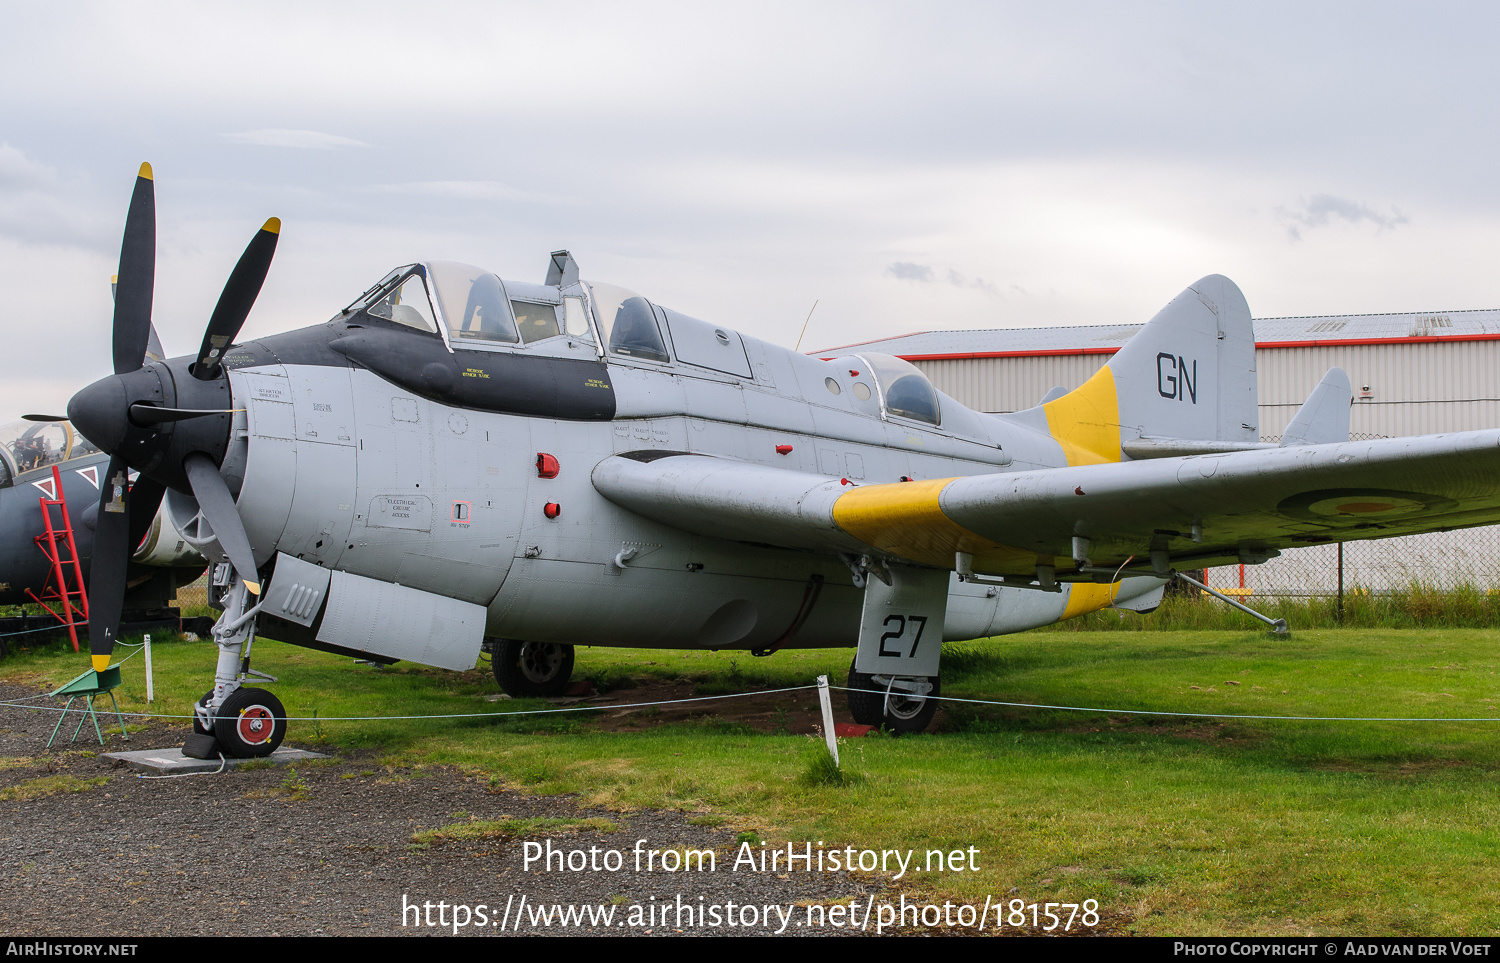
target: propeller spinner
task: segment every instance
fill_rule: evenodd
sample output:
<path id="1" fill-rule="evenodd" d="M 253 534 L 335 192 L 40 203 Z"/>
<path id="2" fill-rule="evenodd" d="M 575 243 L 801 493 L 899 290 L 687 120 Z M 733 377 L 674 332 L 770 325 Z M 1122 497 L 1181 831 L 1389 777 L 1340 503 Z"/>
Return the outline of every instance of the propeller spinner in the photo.
<path id="1" fill-rule="evenodd" d="M 274 254 L 281 222 L 271 217 L 253 238 L 231 274 L 210 319 L 197 358 L 146 362 L 151 341 L 156 232 L 153 177 L 150 165 L 142 163 L 128 211 L 117 279 L 113 331 L 114 374 L 75 393 L 68 406 L 68 417 L 79 431 L 111 456 L 99 507 L 89 588 L 91 660 L 96 672 L 107 668 L 119 627 L 130 557 L 169 488 L 192 493 L 239 576 L 253 595 L 260 591 L 248 537 L 219 468 L 227 448 L 231 412 L 228 379 L 221 362 L 224 348 L 233 342 L 260 292 Z M 131 468 L 140 474 L 133 487 L 127 478 Z"/>

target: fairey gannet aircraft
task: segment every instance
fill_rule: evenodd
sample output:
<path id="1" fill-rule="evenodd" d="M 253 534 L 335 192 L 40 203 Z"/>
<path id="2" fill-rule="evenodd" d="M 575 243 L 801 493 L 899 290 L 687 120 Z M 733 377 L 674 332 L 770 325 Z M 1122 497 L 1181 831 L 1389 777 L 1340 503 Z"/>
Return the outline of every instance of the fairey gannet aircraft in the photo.
<path id="1" fill-rule="evenodd" d="M 226 607 L 214 633 L 220 652 L 214 687 L 201 704 L 191 753 L 269 754 L 285 735 L 284 711 L 270 692 L 246 686 L 255 635 L 371 658 L 471 669 L 487 635 L 495 638 L 495 672 L 512 693 L 556 692 L 571 673 L 574 643 L 773 651 L 787 647 L 856 646 L 851 678 L 861 690 L 850 699 L 856 719 L 914 731 L 928 724 L 938 689 L 940 643 L 1026 629 L 1108 605 L 1151 609 L 1175 568 L 1265 560 L 1286 547 L 1500 522 L 1500 431 L 1348 443 L 1349 381 L 1335 368 L 1315 390 L 1277 446 L 1258 442 L 1252 320 L 1243 294 L 1226 278 L 1211 275 L 1189 286 L 1086 384 L 1030 410 L 998 417 L 977 413 L 938 392 L 913 365 L 874 353 L 820 361 L 684 315 L 615 285 L 582 281 L 568 253 L 555 252 L 543 284 L 501 279 L 484 268 L 437 260 L 394 269 L 326 323 L 244 343 L 233 343 L 267 272 L 280 222 L 268 221 L 233 272 L 196 355 L 143 364 L 154 279 L 154 201 L 150 167 L 142 167 L 127 220 L 114 325 L 115 374 L 77 393 L 68 407 L 73 423 L 111 457 L 95 546 L 92 651 L 97 667 L 109 659 L 132 518 L 165 502 L 179 530 L 216 565 Z"/>

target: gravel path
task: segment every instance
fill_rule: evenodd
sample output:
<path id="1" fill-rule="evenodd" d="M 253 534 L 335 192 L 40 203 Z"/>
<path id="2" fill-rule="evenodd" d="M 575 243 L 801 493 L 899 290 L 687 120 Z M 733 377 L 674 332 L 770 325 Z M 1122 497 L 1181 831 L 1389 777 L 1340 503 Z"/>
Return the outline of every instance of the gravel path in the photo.
<path id="1" fill-rule="evenodd" d="M 357 756 L 289 770 L 270 767 L 183 778 L 147 779 L 95 753 L 97 743 L 43 750 L 55 714 L 0 708 L 0 927 L 13 936 L 306 935 L 389 935 L 454 932 L 471 935 L 510 932 L 553 934 L 770 933 L 782 928 L 789 935 L 850 933 L 849 928 L 808 924 L 808 905 L 854 899 L 860 912 L 887 889 L 883 881 L 843 873 L 730 872 L 738 847 L 733 830 L 691 824 L 687 813 L 647 811 L 620 813 L 581 809 L 571 798 L 524 795 L 450 770 L 387 770 Z M 523 868 L 523 839 L 497 836 L 431 842 L 413 838 L 422 832 L 478 820 L 604 819 L 618 827 L 537 830 L 529 838 L 571 850 L 621 852 L 621 871 L 542 872 Z M 719 864 L 715 872 L 635 871 L 633 851 L 640 839 L 645 849 L 714 849 Z M 544 926 L 535 914 L 550 912 L 553 904 L 614 913 L 607 922 Z M 141 749 L 180 745 L 184 733 L 159 725 L 133 736 L 128 744 L 109 738 L 108 749 Z M 0 685 L 0 700 L 36 695 Z"/>

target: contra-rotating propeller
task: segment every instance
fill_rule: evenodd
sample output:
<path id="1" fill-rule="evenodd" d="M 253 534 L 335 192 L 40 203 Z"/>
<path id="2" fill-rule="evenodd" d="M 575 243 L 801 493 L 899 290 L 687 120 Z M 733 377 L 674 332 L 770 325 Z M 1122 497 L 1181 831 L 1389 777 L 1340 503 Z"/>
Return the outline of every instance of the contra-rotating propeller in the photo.
<path id="1" fill-rule="evenodd" d="M 224 348 L 234 341 L 260 291 L 273 258 L 281 222 L 272 217 L 253 238 L 231 274 L 210 319 L 197 358 L 146 362 L 151 337 L 156 233 L 152 169 L 142 163 L 127 216 L 116 286 L 113 337 L 114 374 L 76 393 L 68 404 L 68 417 L 81 432 L 111 457 L 100 501 L 89 587 L 91 660 L 97 672 L 107 667 L 119 626 L 130 559 L 156 513 L 168 487 L 193 494 L 226 555 L 250 592 L 260 594 L 250 542 L 219 467 L 227 447 L 231 394 L 221 362 Z M 132 468 L 140 474 L 132 487 L 128 477 Z"/>

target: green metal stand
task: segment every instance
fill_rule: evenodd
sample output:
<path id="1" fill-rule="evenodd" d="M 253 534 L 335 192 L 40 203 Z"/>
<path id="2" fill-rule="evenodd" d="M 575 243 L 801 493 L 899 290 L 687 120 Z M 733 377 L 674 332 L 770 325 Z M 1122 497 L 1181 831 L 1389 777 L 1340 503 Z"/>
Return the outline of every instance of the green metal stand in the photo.
<path id="1" fill-rule="evenodd" d="M 86 699 L 80 710 L 81 717 L 71 742 L 75 742 L 85 722 L 92 720 L 100 746 L 104 744 L 93 702 L 98 695 L 105 694 L 109 695 L 119 722 L 122 736 L 128 742 L 128 736 L 122 714 L 112 690 L 121 683 L 120 665 L 114 665 L 101 672 L 89 670 L 49 694 L 53 696 L 69 696 L 68 701 L 47 743 L 47 748 L 51 748 L 62 725 L 75 700 Z"/>

